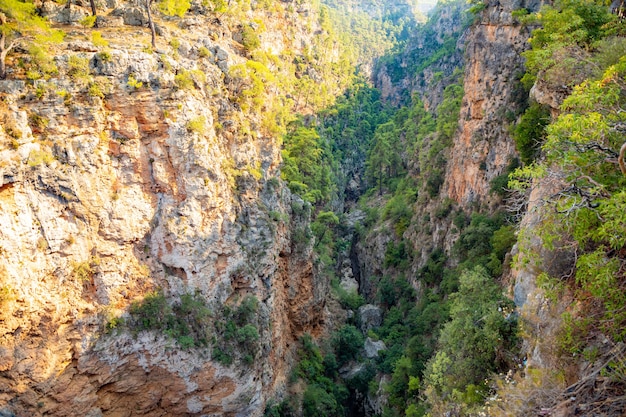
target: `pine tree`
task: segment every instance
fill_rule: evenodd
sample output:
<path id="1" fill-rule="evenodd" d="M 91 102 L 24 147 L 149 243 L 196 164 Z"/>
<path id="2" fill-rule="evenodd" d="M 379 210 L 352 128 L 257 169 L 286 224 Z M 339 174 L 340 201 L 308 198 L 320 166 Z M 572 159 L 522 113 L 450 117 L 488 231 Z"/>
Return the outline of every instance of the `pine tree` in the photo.
<path id="1" fill-rule="evenodd" d="M 160 11 L 167 16 L 175 16 L 183 17 L 189 8 L 190 4 L 189 0 L 156 0 Z M 155 0 L 145 0 L 144 4 L 148 17 L 149 26 L 151 33 L 151 43 L 153 48 L 156 48 L 156 32 L 151 8 Z"/>

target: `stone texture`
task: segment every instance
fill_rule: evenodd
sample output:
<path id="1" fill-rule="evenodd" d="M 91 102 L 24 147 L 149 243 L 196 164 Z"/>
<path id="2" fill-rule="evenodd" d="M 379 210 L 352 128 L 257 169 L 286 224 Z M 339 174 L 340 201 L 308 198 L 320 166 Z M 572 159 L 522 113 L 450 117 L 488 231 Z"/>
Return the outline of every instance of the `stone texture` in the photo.
<path id="1" fill-rule="evenodd" d="M 367 337 L 364 344 L 364 349 L 365 357 L 370 359 L 375 358 L 379 356 L 378 352 L 382 350 L 386 350 L 387 348 L 385 344 L 382 340 L 376 341 L 373 340 L 369 337 Z"/>
<path id="2" fill-rule="evenodd" d="M 382 310 L 378 307 L 371 304 L 367 304 L 360 307 L 358 311 L 361 322 L 361 330 L 365 335 L 371 329 L 378 327 L 382 324 Z"/>
<path id="3" fill-rule="evenodd" d="M 210 16 L 196 15 L 204 24 L 202 31 L 184 32 L 172 24 L 168 29 L 182 40 L 178 56 L 171 56 L 165 38 L 156 38 L 162 53 L 145 52 L 150 37 L 147 28 L 114 27 L 124 20 L 127 25 L 146 25 L 140 3 L 109 0 L 100 12 L 111 24 L 99 29 L 110 43 L 106 60 L 87 39 L 88 30 L 74 26 L 66 42 L 51 50 L 60 69 L 57 77 L 31 85 L 19 80 L 0 80 L 0 116 L 9 122 L 0 124 L 0 358 L 0 411 L 6 415 L 91 416 L 147 416 L 192 415 L 262 416 L 267 398 L 284 392 L 297 340 L 305 332 L 317 335 L 323 331 L 328 284 L 315 275 L 310 244 L 292 240 L 292 230 L 309 228 L 310 207 L 279 181 L 280 147 L 277 139 L 259 131 L 261 114 L 243 114 L 222 72 L 246 59 L 224 34 L 240 22 L 213 22 Z M 239 360 L 227 368 L 212 359 L 212 347 L 184 350 L 164 335 L 153 332 L 103 331 L 110 317 L 127 317 L 129 305 L 159 287 L 172 300 L 186 292 L 197 292 L 213 310 L 252 294 L 259 300 L 258 325 L 261 340 L 252 367 Z M 299 52 L 313 42 L 305 25 L 317 23 L 284 17 L 280 20 L 266 20 L 265 43 L 288 26 L 294 28 L 294 38 L 282 38 L 273 46 Z M 89 59 L 91 80 L 103 84 L 104 98 L 88 96 L 86 84 L 69 76 L 67 63 L 73 54 Z M 181 70 L 202 70 L 208 79 L 187 90 L 177 89 L 173 77 Z M 45 2 L 47 16 L 65 22 L 61 5 Z M 29 126 L 32 113 L 49 121 L 44 129 Z M 189 121 L 202 117 L 205 122 L 202 132 L 187 129 Z M 208 44 L 215 57 L 197 58 L 197 47 Z M 72 4 L 72 20 L 89 12 L 85 6 Z M 143 85 L 138 88 L 127 85 L 130 74 Z M 251 126 L 249 134 L 240 133 L 243 119 Z M 34 95 L 37 86 L 47 90 L 41 98 Z M 77 272 L 80 266 L 90 271 L 81 278 Z M 206 41 L 206 28 L 217 36 Z M 261 177 L 251 175 L 251 166 L 259 170 Z M 280 213 L 280 220 L 272 219 L 270 212 Z"/>
<path id="4" fill-rule="evenodd" d="M 455 138 L 442 189 L 446 195 L 464 206 L 479 202 L 489 203 L 490 181 L 502 173 L 507 166 L 511 157 L 516 156 L 515 146 L 508 131 L 508 126 L 504 121 L 508 112 L 514 115 L 524 94 L 515 75 L 523 72 L 523 57 L 519 54 L 528 48 L 527 40 L 529 36 L 528 29 L 516 23 L 511 15 L 513 10 L 523 7 L 534 10 L 535 4 L 513 1 L 487 2 L 487 9 L 481 14 L 480 23 L 472 26 L 466 40 L 464 88 L 465 92 L 459 118 L 459 131 Z"/>

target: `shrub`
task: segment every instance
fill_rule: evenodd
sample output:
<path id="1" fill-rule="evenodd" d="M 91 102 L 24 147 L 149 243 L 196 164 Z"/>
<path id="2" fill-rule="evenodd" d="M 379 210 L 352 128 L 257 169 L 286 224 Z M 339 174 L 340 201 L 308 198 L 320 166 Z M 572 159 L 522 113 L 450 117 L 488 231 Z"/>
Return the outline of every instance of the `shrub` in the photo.
<path id="1" fill-rule="evenodd" d="M 349 361 L 356 359 L 364 343 L 364 338 L 361 332 L 355 327 L 351 325 L 345 325 L 333 334 L 331 342 L 337 356 L 337 362 L 340 367 Z"/>
<path id="2" fill-rule="evenodd" d="M 143 87 L 143 83 L 135 78 L 134 74 L 130 73 L 128 77 L 127 84 L 132 90 L 137 90 Z"/>
<path id="3" fill-rule="evenodd" d="M 202 46 L 198 49 L 198 54 L 200 58 L 206 58 L 210 56 L 211 54 L 209 50 L 206 47 Z"/>
<path id="4" fill-rule="evenodd" d="M 256 49 L 260 46 L 260 40 L 255 30 L 249 25 L 245 25 L 242 30 L 242 43 L 247 52 L 251 52 Z"/>
<path id="5" fill-rule="evenodd" d="M 132 302 L 130 309 L 131 321 L 127 324 L 136 330 L 159 331 L 168 337 L 173 339 L 184 349 L 208 345 L 208 321 L 211 316 L 211 312 L 202 296 L 198 293 L 193 294 L 189 293 L 182 295 L 179 302 L 169 303 L 162 291 L 154 291 L 147 294 L 142 301 Z"/>
<path id="6" fill-rule="evenodd" d="M 194 80 L 193 73 L 182 68 L 175 76 L 175 83 L 177 87 L 182 90 L 190 90 L 195 88 L 195 84 Z"/>
<path id="7" fill-rule="evenodd" d="M 202 135 L 206 133 L 206 125 L 207 121 L 205 117 L 203 116 L 199 116 L 195 118 L 190 120 L 189 120 L 186 126 L 186 129 L 190 132 L 194 132 L 199 134 Z"/>
<path id="8" fill-rule="evenodd" d="M 96 54 L 98 58 L 99 59 L 103 62 L 107 62 L 111 61 L 112 56 L 110 52 L 106 51 L 103 51 Z"/>
<path id="9" fill-rule="evenodd" d="M 253 296 L 246 296 L 235 309 L 228 306 L 223 306 L 221 314 L 215 321 L 216 330 L 220 333 L 220 337 L 213 338 L 213 357 L 219 362 L 227 366 L 231 364 L 236 357 L 238 357 L 248 364 L 252 362 L 258 351 L 258 341 L 260 337 L 257 325 L 257 319 L 256 315 L 259 305 L 258 300 Z"/>
<path id="10" fill-rule="evenodd" d="M 74 79 L 83 79 L 89 77 L 89 61 L 87 58 L 74 55 L 69 57 L 68 64 L 68 75 Z"/>
<path id="11" fill-rule="evenodd" d="M 34 131 L 39 133 L 43 132 L 48 125 L 49 121 L 50 120 L 38 114 L 33 112 L 29 114 L 28 118 L 29 122 L 29 124 L 33 130 Z M 6 126 L 5 128 L 5 132 L 7 130 Z"/>
<path id="12" fill-rule="evenodd" d="M 98 16 L 92 15 L 88 15 L 90 16 L 86 16 L 78 22 L 81 24 L 81 25 L 87 28 L 91 28 L 94 27 L 97 17 Z"/>
<path id="13" fill-rule="evenodd" d="M 361 306 L 365 304 L 366 302 L 365 298 L 356 291 L 348 291 L 341 286 L 338 279 L 334 278 L 331 282 L 332 287 L 339 300 L 339 301 L 343 308 L 351 310 L 357 310 Z"/>
<path id="14" fill-rule="evenodd" d="M 551 122 L 550 113 L 545 107 L 535 102 L 533 102 L 521 117 L 520 121 L 515 127 L 513 131 L 513 137 L 521 159 L 524 164 L 530 164 L 537 157 L 546 135 L 546 126 Z"/>
<path id="15" fill-rule="evenodd" d="M 181 45 L 180 41 L 176 38 L 172 38 L 169 43 L 169 44 L 174 50 L 178 50 L 179 49 Z"/>
<path id="16" fill-rule="evenodd" d="M 102 37 L 102 33 L 98 31 L 93 31 L 91 35 L 91 41 L 95 46 L 100 47 L 107 47 L 110 43 Z"/>
<path id="17" fill-rule="evenodd" d="M 96 82 L 90 82 L 88 88 L 88 95 L 91 97 L 99 97 L 102 99 L 106 98 L 105 97 L 105 93 L 103 92 L 102 85 Z"/>
<path id="18" fill-rule="evenodd" d="M 441 394 L 450 394 L 456 389 L 464 392 L 471 385 L 482 386 L 489 373 L 493 371 L 508 369 L 506 359 L 517 347 L 517 322 L 513 315 L 508 314 L 513 310 L 512 302 L 504 297 L 501 290 L 484 268 L 478 267 L 471 271 L 467 271 L 461 275 L 459 292 L 452 295 L 451 320 L 444 326 L 439 339 L 440 349 L 429 363 L 426 375 L 427 382 Z"/>
<path id="19" fill-rule="evenodd" d="M 28 50 L 31 58 L 32 67 L 28 69 L 27 74 L 29 79 L 49 78 L 50 76 L 58 73 L 58 69 L 53 59 L 46 49 L 37 45 L 31 45 Z"/>

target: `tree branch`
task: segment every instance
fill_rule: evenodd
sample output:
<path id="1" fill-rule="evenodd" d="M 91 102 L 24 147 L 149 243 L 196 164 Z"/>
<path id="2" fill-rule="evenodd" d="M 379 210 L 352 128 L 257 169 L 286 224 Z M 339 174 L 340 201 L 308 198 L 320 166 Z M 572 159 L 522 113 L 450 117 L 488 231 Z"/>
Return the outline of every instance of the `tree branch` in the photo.
<path id="1" fill-rule="evenodd" d="M 626 141 L 622 146 L 619 151 L 619 158 L 618 160 L 619 164 L 619 168 L 622 172 L 622 175 L 626 175 L 626 164 L 624 164 L 624 154 L 626 154 Z"/>

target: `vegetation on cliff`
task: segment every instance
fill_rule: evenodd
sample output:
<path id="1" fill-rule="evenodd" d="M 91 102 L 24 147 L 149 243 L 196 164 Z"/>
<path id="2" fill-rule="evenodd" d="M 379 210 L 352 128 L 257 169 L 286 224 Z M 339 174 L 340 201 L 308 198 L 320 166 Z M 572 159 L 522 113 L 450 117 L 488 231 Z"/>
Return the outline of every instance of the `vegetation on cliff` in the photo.
<path id="1" fill-rule="evenodd" d="M 560 249 L 574 254 L 570 271 L 542 271 L 540 279 L 550 297 L 571 296 L 554 349 L 561 363 L 604 363 L 591 377 L 602 377 L 602 390 L 586 405 L 608 413 L 626 408 L 623 398 L 606 400 L 624 387 L 626 224 L 625 162 L 626 29 L 602 1 L 559 0 L 533 14 L 521 9 L 513 14 L 521 23 L 536 25 L 526 57 L 528 70 L 521 81 L 536 97 L 510 130 L 522 163 L 510 180 L 518 195 L 502 189 L 505 173 L 497 172 L 488 206 L 451 200 L 443 187 L 466 91 L 460 59 L 460 36 L 472 19 L 463 1 L 445 2 L 421 25 L 410 0 L 391 7 L 383 1 L 280 2 L 276 1 L 144 1 L 138 10 L 120 7 L 119 15 L 72 17 L 72 2 L 65 8 L 16 0 L 0 0 L 0 78 L 12 78 L 2 88 L 18 87 L 25 123 L 36 138 L 27 144 L 15 125 L 13 107 L 3 115 L 2 135 L 16 156 L 0 166 L 19 165 L 55 204 L 80 203 L 72 188 L 53 184 L 45 175 L 54 165 L 79 177 L 105 159 L 117 167 L 131 160 L 126 176 L 148 176 L 150 194 L 169 218 L 147 209 L 145 230 L 124 239 L 135 262 L 145 262 L 128 273 L 140 276 L 142 296 L 99 281 L 114 266 L 99 262 L 73 262 L 63 285 L 74 285 L 84 312 L 106 307 L 105 337 L 149 335 L 187 354 L 209 358 L 226 373 L 251 375 L 254 364 L 296 350 L 297 362 L 280 401 L 266 404 L 266 416 L 379 414 L 384 417 L 485 413 L 487 399 L 501 399 L 493 413 L 520 415 L 555 406 L 557 395 L 518 404 L 508 379 L 496 375 L 521 367 L 519 318 L 502 285 L 514 243 L 519 243 L 518 265 L 535 262 L 540 255 L 524 253 L 524 232 L 518 242 L 512 217 L 502 210 L 503 200 L 524 206 L 532 188 L 548 182 L 555 190 L 541 203 L 542 223 L 538 231 L 547 251 Z M 541 373 L 537 379 L 513 376 L 520 387 L 549 385 L 557 394 L 566 380 L 586 402 L 594 385 L 569 375 Z M 375 248 L 360 294 L 341 285 L 343 264 L 357 264 L 357 246 Z M 58 123 L 48 110 L 56 105 L 72 123 L 101 127 L 98 132 L 71 130 L 77 142 L 66 149 L 48 126 Z M 288 304 L 301 283 L 291 279 L 300 269 L 319 278 L 318 285 L 302 284 L 320 302 L 304 312 Z M 106 18 L 150 28 L 137 30 L 137 43 L 121 46 L 113 24 L 94 31 L 90 26 Z M 411 85 L 389 103 L 369 84 L 367 64 L 379 57 L 375 70 L 387 89 Z M 345 319 L 324 330 L 321 317 L 326 295 L 315 292 L 329 287 L 338 300 L 327 307 L 344 310 Z M 48 255 L 53 244 L 64 257 L 85 257 L 68 251 L 75 239 L 48 239 L 42 234 L 33 250 Z M 51 43 L 64 37 L 42 15 L 47 14 L 58 23 L 80 23 L 68 36 L 67 49 L 60 58 Z M 100 206 L 116 206 L 125 176 L 111 177 Z M 1 265 L 0 305 L 11 306 L 24 295 L 4 281 L 5 267 Z M 126 125 L 122 118 L 145 96 L 154 98 L 153 107 Z M 288 33 L 277 45 L 272 43 L 270 16 Z M 289 264 L 288 256 L 311 255 L 307 269 Z M 102 159 L 91 165 L 76 160 L 75 149 Z M 99 225 L 124 217 L 105 212 L 92 216 Z M 366 302 L 380 314 L 376 321 L 359 312 Z M 188 34 L 203 23 L 210 27 L 208 38 Z M 237 399 L 249 405 L 260 391 L 242 392 Z M 289 277 L 275 284 L 276 262 Z M 503 123 L 512 125 L 517 113 L 503 110 Z M 420 241 L 430 235 L 447 236 L 448 242 Z M 140 62 L 116 67 L 129 53 Z M 327 335 L 316 340 L 304 332 L 310 328 Z M 175 171 L 172 160 L 185 175 L 163 182 Z M 472 7 L 474 14 L 489 11 L 485 2 Z M 277 341 L 276 334 L 290 328 L 288 341 Z M 206 195 L 219 193 L 221 201 L 206 203 Z M 154 242 L 150 239 L 158 226 L 165 230 Z M 95 117 L 81 119 L 82 105 Z M 272 301 L 285 310 L 279 314 L 270 308 Z M 520 164 L 514 157 L 506 169 L 513 170 Z M 186 237 L 194 241 L 178 251 Z M 197 256 L 193 265 L 183 252 Z M 445 30 L 434 26 L 448 20 Z"/>
<path id="2" fill-rule="evenodd" d="M 552 109 L 557 115 L 539 136 L 541 149 L 534 161 L 512 175 L 511 186 L 526 193 L 543 184 L 550 184 L 552 193 L 541 201 L 542 225 L 538 232 L 546 250 L 565 250 L 572 254 L 571 270 L 544 271 L 539 282 L 553 300 L 571 295 L 573 300 L 565 307 L 560 331 L 554 342 L 558 359 L 565 368 L 576 363 L 581 356 L 594 364 L 593 371 L 585 372 L 564 382 L 577 392 L 576 408 L 584 409 L 592 406 L 595 414 L 617 415 L 626 409 L 625 400 L 613 397 L 615 390 L 623 390 L 626 383 L 619 369 L 623 368 L 623 353 L 619 346 L 625 341 L 626 307 L 623 247 L 625 227 L 623 189 L 625 182 L 623 112 L 626 74 L 624 22 L 602 2 L 558 1 L 550 6 L 544 6 L 538 13 L 522 18 L 526 22 L 538 22 L 542 27 L 533 31 L 531 42 L 532 49 L 527 52 L 528 71 L 524 79 L 544 90 L 557 92 L 562 98 L 558 109 Z M 557 405 L 559 396 L 524 405 L 518 405 L 520 413 L 540 407 L 551 408 Z M 597 374 L 605 375 L 611 382 L 592 392 L 588 384 L 597 382 Z M 539 379 L 542 388 L 548 390 L 556 377 Z M 524 253 L 521 257 L 535 263 L 536 254 Z M 504 390 L 510 396 L 512 390 Z"/>

